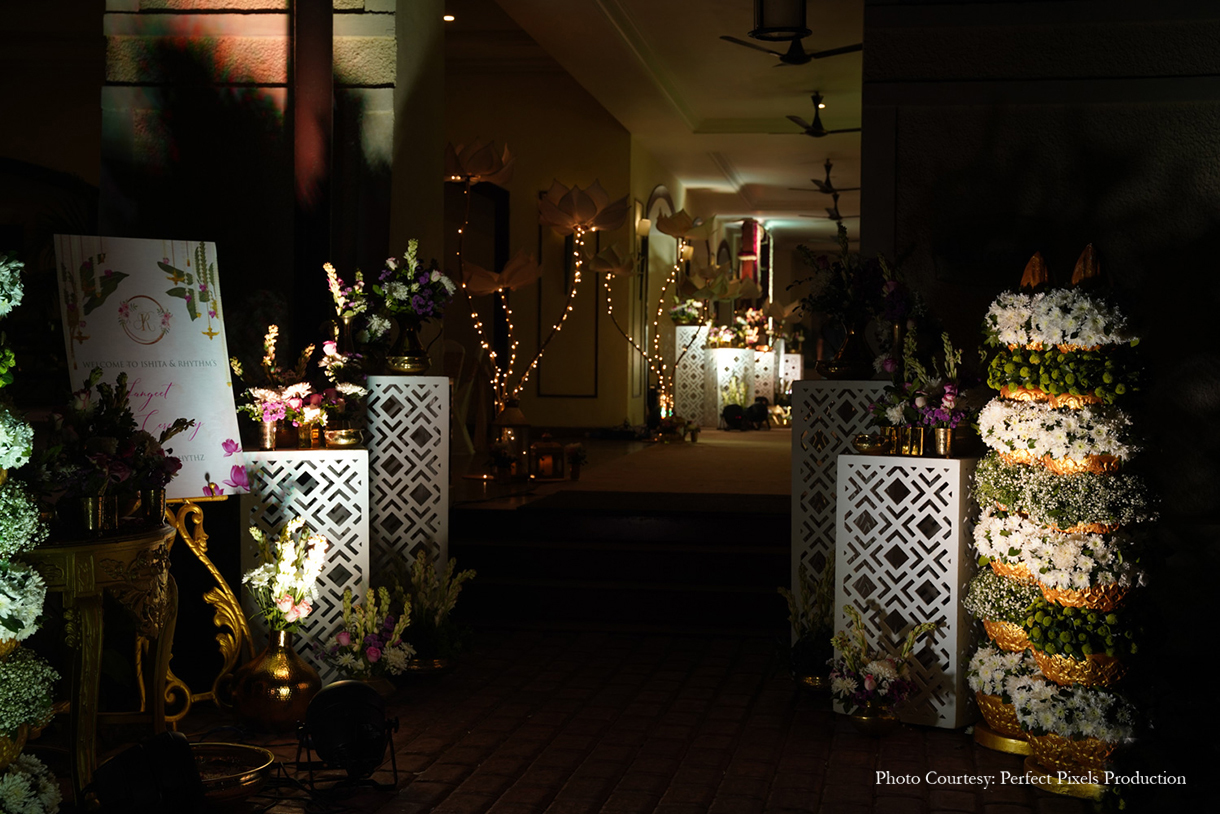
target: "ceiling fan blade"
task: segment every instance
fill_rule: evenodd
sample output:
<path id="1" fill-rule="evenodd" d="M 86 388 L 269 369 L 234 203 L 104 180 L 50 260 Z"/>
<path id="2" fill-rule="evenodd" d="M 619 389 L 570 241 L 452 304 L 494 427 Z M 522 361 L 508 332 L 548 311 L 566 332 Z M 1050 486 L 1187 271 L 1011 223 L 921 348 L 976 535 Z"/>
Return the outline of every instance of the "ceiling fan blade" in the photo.
<path id="1" fill-rule="evenodd" d="M 804 188 L 788 188 L 789 191 L 798 191 L 814 193 L 820 194 L 824 194 L 821 190 Z"/>
<path id="2" fill-rule="evenodd" d="M 806 122 L 800 117 L 794 115 L 790 115 L 786 117 L 804 130 L 808 130 L 811 129 L 812 125 Z"/>
<path id="3" fill-rule="evenodd" d="M 807 56 L 812 59 L 817 59 L 855 52 L 862 51 L 863 47 L 862 42 L 857 44 L 815 52 L 806 52 Z"/>
<path id="4" fill-rule="evenodd" d="M 859 127 L 855 128 L 827 130 L 822 131 L 823 135 L 835 134 L 840 133 L 861 132 L 862 128 Z"/>
<path id="5" fill-rule="evenodd" d="M 730 36 L 722 35 L 720 39 L 749 48 L 773 55 L 777 57 L 783 57 L 782 53 L 771 49 Z"/>
<path id="6" fill-rule="evenodd" d="M 832 184 L 814 179 L 810 179 L 818 189 L 818 190 L 824 194 L 833 194 L 836 190 Z"/>

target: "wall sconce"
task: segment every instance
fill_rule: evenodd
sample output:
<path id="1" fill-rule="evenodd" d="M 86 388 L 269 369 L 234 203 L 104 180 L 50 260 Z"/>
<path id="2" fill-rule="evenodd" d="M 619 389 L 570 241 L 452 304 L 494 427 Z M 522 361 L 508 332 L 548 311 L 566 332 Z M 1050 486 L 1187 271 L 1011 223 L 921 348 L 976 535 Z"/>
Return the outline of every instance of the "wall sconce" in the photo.
<path id="1" fill-rule="evenodd" d="M 694 248 L 692 244 L 683 239 L 680 244 L 679 253 L 680 260 L 685 261 L 689 261 L 692 259 L 694 252 Z"/>
<path id="2" fill-rule="evenodd" d="M 754 29 L 748 34 L 751 38 L 768 41 L 787 41 L 798 40 L 811 34 L 811 30 L 806 26 L 806 0 L 754 0 Z"/>
<path id="3" fill-rule="evenodd" d="M 647 218 L 640 218 L 636 224 L 636 235 L 640 238 L 646 238 L 649 236 L 651 228 L 651 220 Z"/>

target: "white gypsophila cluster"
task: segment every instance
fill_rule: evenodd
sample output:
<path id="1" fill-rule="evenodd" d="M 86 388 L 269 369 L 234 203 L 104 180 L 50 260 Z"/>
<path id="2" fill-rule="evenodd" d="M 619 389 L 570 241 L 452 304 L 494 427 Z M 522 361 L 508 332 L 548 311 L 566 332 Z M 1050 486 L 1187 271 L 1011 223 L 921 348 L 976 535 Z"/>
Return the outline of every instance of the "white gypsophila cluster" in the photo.
<path id="1" fill-rule="evenodd" d="M 22 302 L 24 290 L 20 274 L 25 264 L 0 252 L 0 317 L 5 316 Z"/>
<path id="2" fill-rule="evenodd" d="M 1140 448 L 1129 442 L 1127 436 L 1131 422 L 1127 414 L 1114 408 L 1090 405 L 1078 410 L 1053 408 L 1046 402 L 993 399 L 979 412 L 979 433 L 989 447 L 1000 452 L 1027 451 L 1037 457 L 1047 455 L 1056 459 L 1070 458 L 1079 460 L 1091 455 L 1108 455 L 1127 462 Z"/>
<path id="3" fill-rule="evenodd" d="M 1061 687 L 1040 679 L 1013 681 L 1009 691 L 1018 721 L 1024 729 L 1038 735 L 1053 733 L 1068 739 L 1094 738 L 1109 743 L 1120 743 L 1130 740 L 1134 733 L 1135 709 L 1125 697 L 1103 689 L 1077 685 Z"/>
<path id="4" fill-rule="evenodd" d="M 41 575 L 30 566 L 20 563 L 0 564 L 0 639 L 15 639 L 22 642 L 38 629 L 37 621 L 42 611 L 46 590 L 46 585 Z"/>
<path id="5" fill-rule="evenodd" d="M 1014 652 L 1004 650 L 988 644 L 982 646 L 976 651 L 969 664 L 967 674 L 968 683 L 971 690 L 985 694 L 1010 699 L 1007 695 L 1007 688 L 1010 677 L 1023 678 L 1039 675 L 1040 671 L 1034 658 L 1028 651 Z"/>
<path id="6" fill-rule="evenodd" d="M 23 485 L 13 480 L 9 480 L 0 487 L 0 560 L 8 560 L 14 556 L 31 550 L 46 539 L 48 531 L 46 524 L 42 519 L 40 509 Z"/>
<path id="7" fill-rule="evenodd" d="M 1143 585 L 1145 573 L 1123 557 L 1123 550 L 1130 548 L 1130 537 L 1122 532 L 1110 535 L 1078 532 L 1058 532 L 1036 524 L 1016 514 L 1005 515 L 988 507 L 982 512 L 974 531 L 975 546 L 981 556 L 1013 564 L 1024 564 L 1040 583 L 1050 588 L 1081 590 L 1097 585 L 1116 584 L 1120 586 Z"/>
<path id="8" fill-rule="evenodd" d="M 23 725 L 34 726 L 41 725 L 48 720 L 52 713 L 54 684 L 60 677 L 56 670 L 42 657 L 25 647 L 17 647 L 0 665 L 0 734 L 11 733 Z"/>
<path id="9" fill-rule="evenodd" d="M 53 814 L 58 811 L 62 797 L 57 779 L 39 759 L 30 754 L 21 754 L 0 775 L 0 810 L 6 814 Z"/>
<path id="10" fill-rule="evenodd" d="M 984 323 L 990 338 L 998 344 L 1022 346 L 1040 344 L 1047 346 L 1063 344 L 1090 347 L 1098 345 L 1117 344 L 1130 341 L 1124 332 L 1126 319 L 1117 308 L 1078 289 L 1058 289 L 1034 294 L 1006 292 L 993 301 L 986 315 Z"/>
<path id="11" fill-rule="evenodd" d="M 397 300 L 405 300 L 409 299 L 413 289 L 401 281 L 393 280 L 387 282 L 384 287 L 386 294 L 391 298 Z M 419 286 L 415 286 L 416 290 Z"/>
<path id="12" fill-rule="evenodd" d="M 32 451 L 33 429 L 30 424 L 7 408 L 0 406 L 0 469 L 11 469 L 24 465 L 30 458 Z"/>

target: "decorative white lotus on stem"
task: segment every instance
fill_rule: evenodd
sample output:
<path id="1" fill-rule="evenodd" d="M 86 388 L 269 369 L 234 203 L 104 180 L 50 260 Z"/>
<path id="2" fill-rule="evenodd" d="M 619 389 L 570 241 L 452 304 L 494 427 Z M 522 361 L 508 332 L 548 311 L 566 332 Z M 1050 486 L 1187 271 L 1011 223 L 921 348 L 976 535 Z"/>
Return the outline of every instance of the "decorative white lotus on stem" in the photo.
<path id="1" fill-rule="evenodd" d="M 549 226 L 563 236 L 579 231 L 604 231 L 617 229 L 622 226 L 628 215 L 627 196 L 613 202 L 597 180 L 584 191 L 574 186 L 569 188 L 555 180 L 551 187 L 539 201 L 539 220 L 542 225 Z"/>

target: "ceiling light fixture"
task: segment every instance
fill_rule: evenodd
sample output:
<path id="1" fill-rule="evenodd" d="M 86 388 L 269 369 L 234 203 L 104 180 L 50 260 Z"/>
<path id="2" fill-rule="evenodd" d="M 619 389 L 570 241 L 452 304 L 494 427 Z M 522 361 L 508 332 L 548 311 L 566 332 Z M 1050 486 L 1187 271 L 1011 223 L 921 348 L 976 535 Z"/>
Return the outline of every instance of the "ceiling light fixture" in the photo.
<path id="1" fill-rule="evenodd" d="M 806 25 L 806 0 L 754 0 L 754 29 L 748 33 L 751 38 L 767 41 L 785 41 L 798 40 L 811 34 L 811 30 Z"/>
<path id="2" fill-rule="evenodd" d="M 450 14 L 445 14 L 442 19 L 446 22 L 453 22 L 455 19 L 454 15 Z"/>

